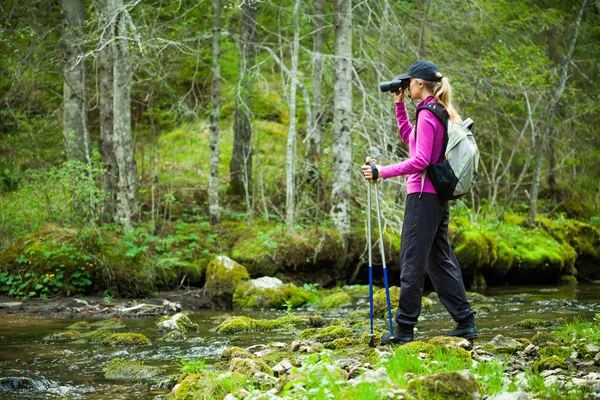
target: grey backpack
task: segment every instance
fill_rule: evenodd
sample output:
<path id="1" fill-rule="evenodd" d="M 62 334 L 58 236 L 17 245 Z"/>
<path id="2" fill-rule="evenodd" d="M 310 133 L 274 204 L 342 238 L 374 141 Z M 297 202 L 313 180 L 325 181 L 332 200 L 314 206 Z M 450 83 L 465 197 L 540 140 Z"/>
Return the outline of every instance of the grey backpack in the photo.
<path id="1" fill-rule="evenodd" d="M 430 103 L 418 109 L 417 114 L 423 110 L 428 110 L 445 126 L 444 150 L 444 160 L 439 163 L 430 164 L 422 175 L 422 191 L 424 186 L 425 172 L 432 182 L 437 194 L 444 200 L 456 199 L 468 193 L 476 181 L 479 158 L 479 151 L 472 132 L 473 121 L 469 118 L 459 124 L 452 122 L 443 106 L 434 103 Z"/>

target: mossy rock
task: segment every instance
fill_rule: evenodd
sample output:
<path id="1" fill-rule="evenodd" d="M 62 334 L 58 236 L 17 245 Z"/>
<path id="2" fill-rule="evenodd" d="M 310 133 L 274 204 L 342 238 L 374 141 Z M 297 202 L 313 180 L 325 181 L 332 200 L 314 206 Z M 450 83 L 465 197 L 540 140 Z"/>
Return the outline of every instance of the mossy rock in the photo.
<path id="1" fill-rule="evenodd" d="M 429 400 L 470 400 L 481 397 L 481 390 L 477 382 L 477 378 L 468 371 L 443 372 L 433 375 L 416 378 L 409 381 L 407 387 L 408 391 L 418 399 Z"/>
<path id="2" fill-rule="evenodd" d="M 472 272 L 481 269 L 484 265 L 489 266 L 493 265 L 497 259 L 497 250 L 496 243 L 490 235 L 485 232 L 481 227 L 465 223 L 461 225 L 462 228 L 455 237 L 454 242 L 456 256 L 461 266 L 464 271 Z"/>
<path id="3" fill-rule="evenodd" d="M 537 333 L 533 336 L 531 340 L 534 345 L 540 346 L 544 345 L 549 342 L 555 342 L 558 340 L 557 339 L 553 334 L 548 332 L 543 331 Z"/>
<path id="4" fill-rule="evenodd" d="M 566 369 L 568 368 L 567 364 L 565 360 L 555 355 L 543 358 L 540 360 L 532 364 L 533 368 L 541 372 L 546 370 L 559 368 L 562 369 Z"/>
<path id="5" fill-rule="evenodd" d="M 51 334 L 44 337 L 45 342 L 46 341 L 66 341 L 78 339 L 81 337 L 81 332 L 80 332 L 76 330 L 66 330 L 68 331 L 56 332 Z"/>
<path id="6" fill-rule="evenodd" d="M 494 298 L 488 297 L 480 293 L 474 292 L 466 292 L 467 297 L 471 302 L 488 303 L 492 303 L 496 301 Z"/>
<path id="7" fill-rule="evenodd" d="M 264 277 L 258 279 L 245 282 L 238 285 L 235 290 L 233 296 L 233 305 L 234 309 L 280 309 L 290 304 L 292 308 L 297 308 L 307 303 L 313 294 L 307 290 L 298 287 L 292 284 L 283 284 L 278 278 Z M 268 279 L 273 282 L 265 284 L 261 282 Z"/>
<path id="8" fill-rule="evenodd" d="M 373 311 L 375 316 L 385 315 L 387 318 L 387 307 L 386 292 L 384 288 L 378 290 L 374 293 L 373 300 Z M 397 305 L 400 295 L 400 288 L 396 286 L 389 287 L 390 302 L 393 309 Z"/>
<path id="9" fill-rule="evenodd" d="M 480 312 L 495 312 L 498 310 L 497 309 L 493 304 L 487 303 L 484 303 L 480 304 L 475 304 L 472 306 L 473 310 Z"/>
<path id="10" fill-rule="evenodd" d="M 253 376 L 257 372 L 263 372 L 273 376 L 273 371 L 264 361 L 260 359 L 238 358 L 233 358 L 230 362 L 229 370 L 232 372 L 236 372 L 248 376 Z"/>
<path id="11" fill-rule="evenodd" d="M 439 346 L 445 348 L 462 348 L 469 351 L 472 347 L 471 343 L 466 339 L 455 337 L 441 336 L 437 336 L 430 339 L 428 343 L 435 346 Z"/>
<path id="12" fill-rule="evenodd" d="M 483 346 L 483 350 L 491 351 L 502 354 L 513 354 L 524 349 L 526 347 L 522 343 L 514 339 L 505 337 L 501 335 L 498 335 L 489 342 Z"/>
<path id="13" fill-rule="evenodd" d="M 299 329 L 313 327 L 322 327 L 326 322 L 324 318 L 320 315 L 310 316 L 296 316 L 292 315 L 278 318 L 274 320 L 258 320 L 243 316 L 231 317 L 221 323 L 217 328 L 217 333 L 228 334 L 270 331 L 276 329 L 280 329 L 284 330 L 291 329 Z"/>
<path id="14" fill-rule="evenodd" d="M 244 387 L 248 378 L 242 374 L 229 372 L 220 372 L 216 373 L 204 372 L 199 374 L 192 374 L 185 377 L 174 389 L 172 396 L 172 400 L 206 399 L 222 399 L 229 393 L 233 393 L 236 389 Z"/>
<path id="15" fill-rule="evenodd" d="M 253 358 L 253 355 L 251 354 L 247 351 L 238 347 L 230 347 L 226 349 L 221 353 L 221 360 L 225 361 L 229 361 L 233 359 L 234 358 Z"/>
<path id="16" fill-rule="evenodd" d="M 530 329 L 545 328 L 550 327 L 555 324 L 551 321 L 534 318 L 528 318 L 530 319 L 525 319 L 518 322 L 514 325 L 517 328 L 526 329 Z"/>
<path id="17" fill-rule="evenodd" d="M 89 324 L 91 327 L 107 329 L 121 329 L 125 327 L 125 324 L 119 319 L 107 319 L 105 320 L 97 321 Z"/>
<path id="18" fill-rule="evenodd" d="M 336 339 L 349 337 L 352 335 L 352 331 L 350 329 L 338 326 L 333 325 L 326 328 L 319 329 L 315 328 L 310 328 L 303 331 L 298 335 L 299 339 L 304 340 L 311 340 L 320 343 L 330 342 Z"/>
<path id="19" fill-rule="evenodd" d="M 91 325 L 89 322 L 85 321 L 79 321 L 77 322 L 72 324 L 67 327 L 67 329 L 72 330 L 87 330 L 91 329 Z"/>
<path id="20" fill-rule="evenodd" d="M 339 308 L 344 305 L 351 305 L 352 297 L 344 291 L 340 292 L 334 293 L 322 299 L 317 306 L 318 309 L 327 310 L 331 310 Z"/>
<path id="21" fill-rule="evenodd" d="M 161 339 L 162 340 L 169 343 L 186 342 L 187 338 L 184 332 L 177 330 L 166 333 Z"/>
<path id="22" fill-rule="evenodd" d="M 223 334 L 247 333 L 250 332 L 262 331 L 261 324 L 258 320 L 243 316 L 238 316 L 229 318 L 221 323 L 217 328 L 217 332 Z"/>
<path id="23" fill-rule="evenodd" d="M 357 346 L 361 344 L 361 341 L 358 339 L 347 337 L 343 338 L 340 338 L 324 344 L 324 347 L 328 349 L 339 350 L 348 349 L 348 348 Z"/>
<path id="24" fill-rule="evenodd" d="M 366 345 L 364 346 L 369 346 L 371 342 L 371 335 L 370 331 L 366 331 L 361 335 L 360 340 L 361 344 Z M 381 340 L 382 334 L 380 331 L 374 330 L 373 335 L 373 344 L 374 346 L 378 346 L 381 344 Z"/>
<path id="25" fill-rule="evenodd" d="M 116 333 L 106 338 L 103 343 L 104 344 L 112 346 L 151 346 L 152 344 L 150 340 L 145 335 L 138 333 Z"/>
<path id="26" fill-rule="evenodd" d="M 207 266 L 206 275 L 206 295 L 219 307 L 232 309 L 233 305 L 233 297 L 236 287 L 240 284 L 250 279 L 248 272 L 245 267 L 225 256 L 218 256 Z"/>
<path id="27" fill-rule="evenodd" d="M 163 332 L 173 331 L 177 330 L 182 332 L 193 331 L 199 331 L 199 327 L 198 324 L 192 322 L 188 316 L 182 313 L 178 313 L 172 316 L 164 316 L 159 318 L 156 325 L 159 330 Z"/>
<path id="28" fill-rule="evenodd" d="M 115 380 L 138 381 L 150 381 L 155 382 L 165 375 L 165 371 L 158 367 L 145 365 L 137 362 L 125 361 L 118 359 L 113 359 L 109 365 L 103 370 L 106 379 Z"/>
<path id="29" fill-rule="evenodd" d="M 103 344 L 111 336 L 115 334 L 115 332 L 110 330 L 104 329 L 98 329 L 96 330 L 82 334 L 80 338 L 77 342 L 93 344 Z"/>
<path id="30" fill-rule="evenodd" d="M 397 352 L 402 352 L 417 355 L 420 353 L 424 353 L 429 356 L 434 353 L 436 348 L 434 345 L 420 341 L 413 341 L 401 346 L 396 349 Z"/>

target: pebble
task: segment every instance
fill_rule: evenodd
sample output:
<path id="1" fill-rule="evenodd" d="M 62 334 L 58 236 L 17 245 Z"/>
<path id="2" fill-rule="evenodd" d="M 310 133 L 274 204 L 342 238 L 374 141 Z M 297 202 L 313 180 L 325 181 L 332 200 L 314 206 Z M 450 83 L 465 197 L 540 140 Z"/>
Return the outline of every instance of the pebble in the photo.
<path id="1" fill-rule="evenodd" d="M 270 344 L 271 347 L 279 349 L 286 349 L 288 346 L 288 344 L 283 342 L 274 342 Z"/>
<path id="2" fill-rule="evenodd" d="M 506 392 L 490 398 L 489 400 L 530 400 L 530 396 L 527 392 L 521 391 L 520 390 L 516 392 Z"/>
<path id="3" fill-rule="evenodd" d="M 268 349 L 263 349 L 265 350 L 258 351 L 254 353 L 255 356 L 260 357 L 265 357 L 272 353 L 272 350 Z"/>

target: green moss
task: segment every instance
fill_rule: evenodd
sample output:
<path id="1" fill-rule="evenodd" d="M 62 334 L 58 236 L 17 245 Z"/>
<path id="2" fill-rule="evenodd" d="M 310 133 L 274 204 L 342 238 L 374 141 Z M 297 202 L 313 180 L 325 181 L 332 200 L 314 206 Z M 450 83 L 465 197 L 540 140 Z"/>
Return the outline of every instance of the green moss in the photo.
<path id="1" fill-rule="evenodd" d="M 286 316 L 278 318 L 274 320 L 258 320 L 243 316 L 231 317 L 221 323 L 217 328 L 218 333 L 228 334 L 269 331 L 275 329 L 296 329 L 311 327 L 322 327 L 325 323 L 325 319 L 319 315 L 313 316 Z"/>
<path id="2" fill-rule="evenodd" d="M 248 378 L 242 374 L 229 372 L 224 373 L 222 372 L 216 373 L 204 372 L 200 374 L 194 374 L 186 376 L 174 392 L 172 398 L 174 400 L 205 399 L 223 399 L 228 393 L 232 393 L 240 388 L 244 387 Z"/>
<path id="3" fill-rule="evenodd" d="M 413 341 L 399 347 L 394 351 L 408 353 L 418 355 L 416 354 L 423 353 L 429 355 L 433 354 L 436 348 L 434 345 L 420 341 Z"/>
<path id="4" fill-rule="evenodd" d="M 297 308 L 307 303 L 312 296 L 311 292 L 291 284 L 285 284 L 278 288 L 259 288 L 255 287 L 252 281 L 247 281 L 237 286 L 233 295 L 233 305 L 235 309 L 280 309 L 285 306 L 287 302 L 291 303 L 292 308 Z"/>
<path id="5" fill-rule="evenodd" d="M 331 228 L 322 227 L 298 231 L 292 234 L 287 234 L 284 224 L 278 224 L 269 222 L 259 221 L 241 237 L 233 247 L 231 253 L 232 257 L 247 266 L 251 276 L 273 276 L 278 272 L 286 270 L 297 271 L 301 270 L 310 271 L 318 270 L 324 266 L 338 265 L 339 260 L 343 253 L 343 241 L 338 232 Z"/>
<path id="6" fill-rule="evenodd" d="M 125 324 L 119 319 L 106 319 L 108 320 L 103 320 L 91 323 L 90 326 L 98 328 L 109 329 L 120 329 L 125 327 Z"/>
<path id="7" fill-rule="evenodd" d="M 339 338 L 327 343 L 325 343 L 324 347 L 328 349 L 339 350 L 347 349 L 348 348 L 357 346 L 361 344 L 361 341 L 358 339 L 347 337 L 343 338 Z"/>
<path id="8" fill-rule="evenodd" d="M 103 344 L 114 346 L 148 346 L 152 345 L 151 341 L 145 335 L 137 333 L 117 333 L 108 337 L 104 340 Z"/>
<path id="9" fill-rule="evenodd" d="M 319 303 L 317 307 L 318 309 L 329 310 L 336 309 L 345 304 L 351 303 L 351 299 L 350 295 L 344 292 L 338 292 L 330 295 L 322 299 Z"/>
<path id="10" fill-rule="evenodd" d="M 87 330 L 91 329 L 91 326 L 89 322 L 85 321 L 79 321 L 67 327 L 67 329 L 72 330 Z"/>
<path id="11" fill-rule="evenodd" d="M 552 321 L 543 320 L 541 319 L 531 318 L 529 319 L 525 319 L 518 322 L 514 325 L 515 327 L 525 329 L 532 329 L 544 327 L 549 327 L 553 325 Z"/>
<path id="12" fill-rule="evenodd" d="M 370 331 L 365 331 L 361 336 L 360 340 L 361 344 L 366 345 L 364 346 L 369 346 L 371 341 Z M 372 333 L 376 336 L 373 337 L 373 342 L 374 346 L 378 346 L 381 342 L 382 333 L 376 330 Z"/>
<path id="13" fill-rule="evenodd" d="M 106 379 L 116 380 L 151 381 L 156 381 L 165 374 L 165 371 L 160 368 L 152 366 L 148 366 L 140 363 L 120 360 L 121 359 L 113 359 L 109 365 L 109 366 L 104 369 L 104 375 Z"/>
<path id="14" fill-rule="evenodd" d="M 494 305 L 489 303 L 484 303 L 482 304 L 474 304 L 472 308 L 477 311 L 489 312 L 493 312 L 497 311 L 496 307 L 492 306 Z"/>
<path id="15" fill-rule="evenodd" d="M 113 331 L 105 329 L 98 329 L 91 332 L 87 333 L 81 335 L 81 339 L 86 343 L 95 344 L 102 344 L 111 336 L 115 334 Z"/>
<path id="16" fill-rule="evenodd" d="M 565 360 L 560 358 L 555 355 L 543 358 L 532 365 L 533 368 L 541 372 L 546 370 L 559 368 L 563 369 L 567 369 L 567 365 Z"/>
<path id="17" fill-rule="evenodd" d="M 187 338 L 183 332 L 178 330 L 174 331 L 169 332 L 160 339 L 170 343 L 175 342 L 183 342 L 187 340 Z"/>
<path id="18" fill-rule="evenodd" d="M 549 342 L 556 342 L 557 338 L 552 335 L 551 333 L 547 332 L 537 332 L 532 338 L 532 343 L 538 346 L 544 345 Z"/>
<path id="19" fill-rule="evenodd" d="M 385 315 L 387 318 L 387 307 L 386 292 L 384 288 L 378 290 L 374 293 L 373 300 L 373 309 L 374 315 Z M 400 294 L 400 288 L 395 286 L 389 287 L 390 302 L 393 307 L 398 301 Z"/>
<path id="20" fill-rule="evenodd" d="M 445 400 L 449 399 L 456 400 L 470 400 L 480 397 L 480 389 L 476 377 L 465 371 L 461 372 L 451 371 L 453 372 L 444 372 L 432 375 L 417 378 L 409 381 L 407 390 L 419 399 L 436 400 Z"/>
<path id="21" fill-rule="evenodd" d="M 467 224 L 463 224 L 463 229 L 460 230 L 455 240 L 455 253 L 462 268 L 466 270 L 476 270 L 485 265 L 493 265 L 497 259 L 497 248 L 495 242 L 490 235 L 487 234 L 484 229 L 476 225 Z"/>
<path id="22" fill-rule="evenodd" d="M 352 331 L 347 328 L 332 325 L 326 328 L 318 329 L 314 328 L 310 328 L 303 331 L 299 334 L 299 339 L 310 340 L 321 343 L 328 342 L 341 338 L 349 337 L 352 335 Z"/>
<path id="23" fill-rule="evenodd" d="M 178 313 L 172 316 L 164 316 L 158 319 L 157 324 L 157 328 L 161 331 L 171 331 L 178 330 L 183 332 L 192 331 L 198 331 L 199 327 L 197 323 L 192 322 L 188 316 L 182 313 Z"/>
<path id="24" fill-rule="evenodd" d="M 242 316 L 235 317 L 229 318 L 220 324 L 217 328 L 217 332 L 222 334 L 245 333 L 249 332 L 260 331 L 260 323 L 253 319 L 248 317 Z"/>
<path id="25" fill-rule="evenodd" d="M 56 332 L 46 336 L 44 339 L 46 341 L 62 341 L 73 340 L 77 339 L 81 337 L 81 333 L 79 331 L 73 330 L 67 330 L 69 331 Z"/>
<path id="26" fill-rule="evenodd" d="M 232 308 L 233 304 L 233 295 L 237 286 L 242 283 L 250 279 L 248 272 L 245 267 L 225 256 L 218 256 L 207 266 L 206 275 L 206 295 L 214 301 L 220 307 Z"/>
<path id="27" fill-rule="evenodd" d="M 258 372 L 263 372 L 272 375 L 273 373 L 272 369 L 261 359 L 236 358 L 232 358 L 230 362 L 229 370 L 232 372 L 236 372 L 247 376 L 251 376 Z"/>
<path id="28" fill-rule="evenodd" d="M 221 356 L 221 360 L 228 361 L 232 360 L 234 358 L 252 358 L 251 354 L 245 350 L 238 347 L 229 347 L 222 352 Z"/>

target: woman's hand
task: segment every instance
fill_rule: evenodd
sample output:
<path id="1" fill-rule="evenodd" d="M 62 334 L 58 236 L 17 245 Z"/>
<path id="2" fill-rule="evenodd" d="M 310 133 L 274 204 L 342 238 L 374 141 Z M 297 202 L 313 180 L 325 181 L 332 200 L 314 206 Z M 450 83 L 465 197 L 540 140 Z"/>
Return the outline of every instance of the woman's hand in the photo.
<path id="1" fill-rule="evenodd" d="M 366 163 L 370 165 L 364 165 L 362 166 L 363 172 L 363 174 L 366 180 L 370 180 L 373 179 L 372 169 L 370 164 L 374 164 L 376 167 L 378 171 L 378 176 L 381 177 L 381 166 L 376 164 L 379 162 L 369 156 L 367 157 L 366 158 Z"/>
<path id="2" fill-rule="evenodd" d="M 394 94 L 394 102 L 397 103 L 403 103 L 404 101 L 405 94 L 405 90 L 400 90 L 402 91 L 396 92 Z"/>

